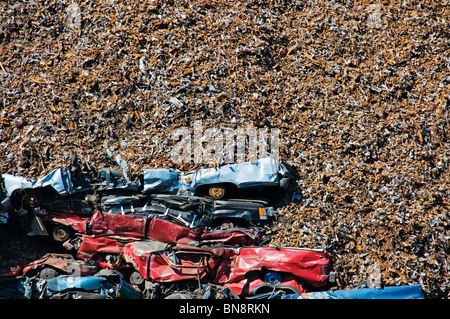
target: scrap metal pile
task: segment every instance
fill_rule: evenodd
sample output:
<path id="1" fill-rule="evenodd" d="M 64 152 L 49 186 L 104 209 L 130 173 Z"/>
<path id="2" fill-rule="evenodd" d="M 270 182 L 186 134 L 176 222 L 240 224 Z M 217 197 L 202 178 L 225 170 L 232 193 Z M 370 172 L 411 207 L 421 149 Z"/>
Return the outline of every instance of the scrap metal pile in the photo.
<path id="1" fill-rule="evenodd" d="M 30 236 L 40 235 L 49 236 L 56 242 L 60 242 L 71 254 L 49 253 L 27 264 L 12 267 L 0 274 L 4 279 L 6 295 L 17 288 L 13 297 L 94 299 L 113 298 L 221 298 L 233 299 L 250 298 L 302 298 L 306 292 L 309 299 L 314 297 L 314 291 L 322 291 L 335 282 L 336 274 L 330 270 L 333 266 L 326 250 L 318 249 L 268 246 L 263 244 L 270 240 L 266 231 L 271 229 L 274 214 L 268 203 L 278 203 L 288 188 L 291 177 L 286 167 L 270 156 L 253 163 L 248 162 L 203 169 L 187 173 L 170 169 L 148 169 L 142 174 L 141 183 L 132 182 L 127 176 L 110 169 L 101 169 L 94 180 L 80 170 L 80 163 L 75 156 L 69 169 L 60 168 L 37 180 L 29 180 L 21 176 L 3 174 L 1 180 L 2 198 L 0 211 L 5 219 L 21 224 Z M 394 296 L 408 298 L 423 298 L 421 286 L 394 287 Z M 379 286 L 368 295 L 385 298 L 391 297 L 392 291 L 380 293 Z M 349 297 L 329 292 L 318 297 Z M 247 194 L 245 199 L 229 198 L 237 193 Z M 229 192 L 232 181 L 238 181 L 233 192 Z M 353 297 L 357 297 L 361 290 L 355 290 Z M 261 201 L 261 195 L 268 201 Z"/>
<path id="2" fill-rule="evenodd" d="M 87 260 L 86 270 L 93 262 L 111 270 L 129 264 L 145 279 L 178 267 L 181 273 L 205 280 L 204 293 L 210 294 L 212 287 L 237 291 L 241 277 L 233 277 L 241 268 L 213 275 L 210 269 L 219 269 L 238 255 L 256 254 L 261 262 L 272 247 L 285 247 L 285 257 L 303 255 L 287 247 L 325 252 L 314 255 L 317 260 L 331 260 L 338 290 L 362 286 L 368 279 L 376 286 L 420 285 L 428 298 L 448 298 L 450 285 L 449 258 L 449 90 L 448 1 L 391 1 L 387 2 L 357 1 L 125 1 L 0 1 L 0 169 L 3 176 L 23 177 L 24 189 L 45 189 L 43 197 L 19 191 L 10 199 L 17 216 L 1 215 L 9 224 L 0 225 L 0 264 L 3 269 L 44 257 L 46 249 L 35 239 L 42 236 L 24 237 L 8 228 L 11 218 L 31 218 L 27 232 L 45 232 L 76 253 L 76 262 Z M 169 174 L 217 167 L 219 163 L 173 161 L 169 153 L 176 143 L 171 134 L 180 127 L 192 130 L 194 121 L 200 121 L 204 127 L 220 129 L 280 129 L 279 157 L 291 175 L 291 186 L 283 198 L 272 203 L 249 207 L 249 216 L 269 216 L 273 205 L 274 224 L 262 229 L 248 220 L 244 226 L 232 219 L 213 221 L 217 199 L 206 199 L 221 189 L 190 194 L 187 203 L 180 193 L 142 193 L 146 169 L 173 169 Z M 49 182 L 69 172 L 84 178 L 72 180 L 74 188 L 55 188 L 49 192 Z M 108 217 L 126 218 L 131 212 L 136 226 L 112 227 Z M 161 285 L 147 286 L 147 296 L 172 294 Z M 114 234 L 149 243 L 144 250 L 131 242 L 113 241 Z M 276 269 L 261 282 L 271 285 L 281 282 Z M 154 250 L 155 242 L 174 245 L 167 250 Z M 162 223 L 174 231 L 157 233 L 157 223 Z M 42 297 L 56 292 L 40 285 Z M 296 281 L 305 282 L 304 274 L 292 273 Z M 73 164 L 75 153 L 82 162 L 78 169 Z M 308 284 L 313 286 L 323 282 L 317 277 Z M 108 190 L 109 181 L 119 182 Z M 319 277 L 322 269 L 310 272 Z M 96 284 L 104 279 L 91 278 Z"/>
<path id="3" fill-rule="evenodd" d="M 206 284 L 216 285 L 221 289 L 229 289 L 237 297 L 259 296 L 271 291 L 287 291 L 299 295 L 308 289 L 325 287 L 334 276 L 328 254 L 322 250 L 261 246 L 267 240 L 264 227 L 270 227 L 273 217 L 273 208 L 268 206 L 269 201 L 256 200 L 260 195 L 273 202 L 281 198 L 268 198 L 267 193 L 280 194 L 288 188 L 290 177 L 286 167 L 273 158 L 267 157 L 252 163 L 233 164 L 186 173 L 169 169 L 147 169 L 142 175 L 142 184 L 131 181 L 117 171 L 101 169 L 94 181 L 78 170 L 80 162 L 75 157 L 69 169 L 57 169 L 36 181 L 13 175 L 2 174 L 2 187 L 5 191 L 0 208 L 5 218 L 18 220 L 29 229 L 28 235 L 47 235 L 73 253 L 76 258 L 69 254 L 49 254 L 27 265 L 11 268 L 4 275 L 8 277 L 25 277 L 26 295 L 33 296 L 33 284 L 28 278 L 39 278 L 35 286 L 41 296 L 80 298 L 79 291 L 87 289 L 79 286 L 75 297 L 67 288 L 51 293 L 47 290 L 54 285 L 46 280 L 62 275 L 69 281 L 98 272 L 102 269 L 115 270 L 114 274 L 126 279 L 126 286 L 145 298 L 167 297 L 193 286 L 199 289 Z M 253 198 L 229 199 L 235 192 L 253 194 Z M 229 193 L 230 181 L 240 181 L 233 193 Z M 210 196 L 197 196 L 205 190 Z M 186 183 L 186 176 L 190 176 L 190 183 Z"/>

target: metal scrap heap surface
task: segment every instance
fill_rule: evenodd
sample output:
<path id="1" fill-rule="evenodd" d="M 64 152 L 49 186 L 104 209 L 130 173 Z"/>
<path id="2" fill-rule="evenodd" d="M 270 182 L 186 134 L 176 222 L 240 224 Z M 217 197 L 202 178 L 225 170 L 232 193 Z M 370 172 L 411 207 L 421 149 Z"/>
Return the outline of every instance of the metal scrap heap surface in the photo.
<path id="1" fill-rule="evenodd" d="M 449 181 L 450 135 L 449 131 L 450 91 L 448 19 L 450 10 L 448 1 L 308 1 L 81 1 L 71 4 L 67 1 L 0 1 L 0 168 L 2 172 L 36 178 L 56 168 L 69 165 L 71 150 L 93 167 L 105 166 L 107 154 L 119 154 L 126 162 L 132 179 L 145 168 L 172 167 L 186 171 L 214 164 L 190 161 L 181 163 L 171 160 L 170 151 L 177 141 L 170 136 L 177 127 L 193 128 L 194 121 L 201 120 L 203 127 L 279 129 L 279 157 L 296 177 L 294 190 L 275 210 L 276 218 L 271 245 L 326 248 L 338 273 L 337 285 L 341 288 L 358 286 L 378 272 L 384 285 L 420 284 L 430 298 L 449 298 Z M 16 257 L 7 254 L 21 253 L 2 240 L 0 262 Z"/>

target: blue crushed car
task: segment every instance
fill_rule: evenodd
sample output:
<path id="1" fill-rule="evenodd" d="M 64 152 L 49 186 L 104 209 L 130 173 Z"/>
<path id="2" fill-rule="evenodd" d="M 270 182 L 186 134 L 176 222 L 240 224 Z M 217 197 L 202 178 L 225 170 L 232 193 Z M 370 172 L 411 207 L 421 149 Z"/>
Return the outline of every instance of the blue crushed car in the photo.
<path id="1" fill-rule="evenodd" d="M 60 276 L 47 281 L 44 292 L 44 298 L 55 299 L 114 299 L 118 298 L 125 299 L 137 299 L 141 298 L 141 293 L 128 282 L 124 281 L 122 277 L 118 276 L 112 278 L 109 276 L 95 276 L 78 277 L 68 276 Z"/>
<path id="2" fill-rule="evenodd" d="M 12 201 L 12 205 L 18 209 L 24 204 L 34 208 L 39 206 L 43 203 L 53 201 L 60 197 L 64 197 L 68 200 L 68 195 L 84 195 L 87 193 L 91 193 L 95 190 L 99 192 L 120 191 L 128 191 L 133 193 L 139 190 L 139 183 L 129 181 L 125 180 L 119 172 L 109 169 L 101 169 L 95 178 L 89 178 L 86 176 L 74 176 L 69 168 L 56 168 L 48 174 L 36 180 L 32 180 L 21 176 L 17 176 L 9 174 L 2 174 L 3 183 L 6 197 Z"/>
<path id="3" fill-rule="evenodd" d="M 286 167 L 277 160 L 268 156 L 255 162 L 246 162 L 242 163 L 225 165 L 214 168 L 202 168 L 198 170 L 186 173 L 174 168 L 165 168 L 145 169 L 143 173 L 143 193 L 158 193 L 183 195 L 208 196 L 214 199 L 231 198 L 249 198 L 265 199 L 280 196 L 287 188 L 289 184 L 290 176 Z"/>
<path id="4" fill-rule="evenodd" d="M 89 276 L 77 276 L 65 275 L 59 276 L 49 279 L 45 279 L 34 277 L 11 277 L 0 279 L 0 299 L 138 299 L 142 298 L 141 292 L 126 281 L 120 273 L 109 270 L 102 270 L 96 274 Z"/>
<path id="5" fill-rule="evenodd" d="M 347 289 L 331 291 L 310 292 L 301 294 L 291 294 L 280 297 L 282 299 L 424 299 L 424 295 L 420 285 L 412 285 L 408 286 L 391 286 L 379 288 L 363 288 Z"/>

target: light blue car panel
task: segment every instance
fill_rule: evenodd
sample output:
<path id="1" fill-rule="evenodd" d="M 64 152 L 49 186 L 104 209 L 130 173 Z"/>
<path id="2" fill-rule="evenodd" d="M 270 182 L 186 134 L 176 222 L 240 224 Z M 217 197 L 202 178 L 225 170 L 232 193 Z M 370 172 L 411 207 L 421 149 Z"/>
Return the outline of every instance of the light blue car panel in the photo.
<path id="1" fill-rule="evenodd" d="M 9 174 L 2 174 L 3 180 L 4 185 L 7 197 L 11 196 L 11 195 L 15 190 L 25 188 L 32 188 L 35 183 L 35 181 L 21 176 L 17 176 Z"/>
<path id="2" fill-rule="evenodd" d="M 67 194 L 71 194 L 73 191 L 73 185 L 71 179 L 70 170 L 68 169 L 57 168 L 49 173 L 49 174 L 37 180 L 33 187 L 39 187 L 52 186 L 58 193 L 62 195 Z"/>
<path id="3" fill-rule="evenodd" d="M 189 195 L 193 195 L 197 187 L 203 185 L 230 183 L 235 185 L 239 188 L 244 188 L 260 186 L 280 186 L 280 179 L 278 174 L 280 171 L 285 172 L 285 168 L 275 159 L 269 157 L 261 159 L 254 163 L 248 162 L 226 165 L 215 168 L 203 168 L 194 172 L 184 173 L 175 169 L 166 169 L 160 168 L 144 170 L 144 177 L 143 192 L 151 192 L 162 191 L 174 194 Z"/>
<path id="4" fill-rule="evenodd" d="M 105 277 L 99 276 L 88 276 L 84 277 L 66 276 L 61 276 L 54 278 L 47 281 L 46 291 L 46 295 L 50 296 L 56 293 L 74 289 L 77 290 L 82 290 L 91 292 L 95 292 L 101 295 L 108 295 L 114 298 L 118 297 L 126 299 L 137 299 L 140 297 L 140 293 L 128 283 L 121 278 L 119 280 L 119 285 L 110 283 Z"/>
<path id="5" fill-rule="evenodd" d="M 145 169 L 143 172 L 143 176 L 144 180 L 143 185 L 143 191 L 155 191 L 159 190 L 166 191 L 170 193 L 177 193 L 179 186 L 179 180 L 181 173 L 181 171 L 174 169 L 156 168 L 154 169 Z"/>
<path id="6" fill-rule="evenodd" d="M 226 165 L 220 167 L 199 169 L 195 174 L 194 178 L 194 182 L 197 186 L 202 185 L 222 183 L 233 183 L 239 188 L 252 187 L 262 185 L 269 185 L 271 184 L 278 185 L 279 180 L 278 176 L 279 164 L 275 159 L 269 157 L 261 159 L 254 163 L 248 162 Z"/>
<path id="7" fill-rule="evenodd" d="M 56 168 L 47 175 L 43 177 L 36 180 L 29 179 L 21 176 L 17 176 L 9 174 L 2 174 L 3 179 L 6 192 L 6 195 L 9 197 L 15 190 L 20 189 L 34 188 L 39 187 L 52 186 L 58 193 L 63 194 L 71 193 L 73 190 L 73 186 L 71 180 L 70 173 L 69 169 Z"/>
<path id="8" fill-rule="evenodd" d="M 298 294 L 287 295 L 282 297 L 282 299 L 425 299 L 420 285 L 412 285 L 410 286 L 393 286 L 381 288 L 369 288 L 347 289 L 333 291 L 311 292 L 298 295 Z"/>
<path id="9" fill-rule="evenodd" d="M 58 292 L 64 291 L 68 289 L 72 289 L 77 288 L 90 291 L 97 290 L 101 287 L 103 283 L 107 281 L 105 278 L 98 276 L 100 277 L 91 276 L 87 277 L 67 276 L 60 276 L 47 281 L 47 294 L 51 295 L 52 294 Z"/>

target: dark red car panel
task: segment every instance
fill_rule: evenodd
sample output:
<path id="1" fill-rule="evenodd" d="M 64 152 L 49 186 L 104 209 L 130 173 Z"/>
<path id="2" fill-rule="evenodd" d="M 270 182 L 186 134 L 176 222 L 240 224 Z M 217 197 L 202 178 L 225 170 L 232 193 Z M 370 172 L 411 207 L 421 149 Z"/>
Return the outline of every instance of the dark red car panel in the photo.
<path id="1" fill-rule="evenodd" d="M 225 264 L 220 267 L 218 274 L 218 282 L 232 282 L 240 280 L 244 278 L 249 271 L 262 270 L 286 272 L 290 273 L 308 283 L 316 287 L 320 287 L 326 285 L 328 281 L 327 271 L 329 267 L 330 260 L 326 252 L 318 250 L 295 248 L 250 247 L 239 248 L 239 249 L 231 259 L 229 265 Z"/>
<path id="2" fill-rule="evenodd" d="M 94 234 L 109 234 L 125 236 L 136 237 L 145 237 L 147 220 L 147 217 L 142 215 L 126 214 L 111 214 L 100 211 L 97 211 L 92 217 L 90 222 L 91 226 L 91 229 Z"/>
<path id="3" fill-rule="evenodd" d="M 111 214 L 99 211 L 92 216 L 90 221 L 92 233 L 97 234 L 141 238 L 146 238 L 168 243 L 191 244 L 200 243 L 204 244 L 217 243 L 224 243 L 232 245 L 253 245 L 258 242 L 260 234 L 260 230 L 256 227 L 245 229 L 236 229 L 207 231 L 203 228 L 199 228 L 194 230 L 182 225 L 154 216 L 149 216 L 129 214 L 122 215 L 118 214 Z"/>
<path id="4" fill-rule="evenodd" d="M 146 238 L 168 243 L 186 244 L 186 245 L 198 243 L 205 244 L 222 243 L 232 245 L 253 245 L 257 244 L 260 234 L 259 228 L 218 230 L 208 231 L 202 228 L 194 230 L 172 222 L 155 217 L 153 217 L 149 224 L 148 229 L 146 234 Z"/>
<path id="5" fill-rule="evenodd" d="M 88 221 L 89 223 L 90 218 L 85 216 L 81 216 L 69 213 L 51 212 L 40 216 L 41 220 L 45 223 L 51 223 L 60 224 L 71 228 L 78 232 L 82 233 L 86 233 L 87 227 Z"/>
<path id="6" fill-rule="evenodd" d="M 78 250 L 78 258 L 88 260 L 93 260 L 95 255 L 96 256 L 99 254 L 120 254 L 124 246 L 124 242 L 115 238 L 99 235 L 101 236 L 90 236 L 86 235 L 81 238 L 83 239 L 80 246 Z M 131 241 L 136 239 L 130 238 L 127 240 Z"/>

